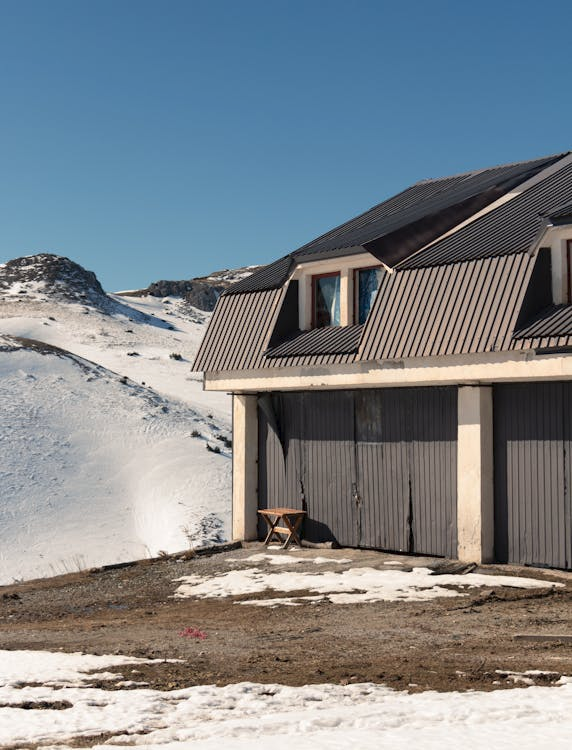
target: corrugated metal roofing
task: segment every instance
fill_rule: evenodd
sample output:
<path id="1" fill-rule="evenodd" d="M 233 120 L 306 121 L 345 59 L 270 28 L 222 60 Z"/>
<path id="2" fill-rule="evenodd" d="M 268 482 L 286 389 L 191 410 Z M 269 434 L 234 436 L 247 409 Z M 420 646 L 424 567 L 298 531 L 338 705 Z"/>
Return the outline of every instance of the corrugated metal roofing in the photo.
<path id="1" fill-rule="evenodd" d="M 572 203 L 564 206 L 559 207 L 550 211 L 549 218 L 554 220 L 563 219 L 567 219 L 572 217 Z"/>
<path id="2" fill-rule="evenodd" d="M 383 280 L 363 334 L 358 360 L 379 360 L 491 351 L 508 349 L 511 337 L 535 260 L 528 253 L 463 262 L 451 265 L 407 270 L 388 274 Z"/>
<path id="3" fill-rule="evenodd" d="M 516 163 L 470 172 L 455 176 L 419 182 L 395 196 L 375 206 L 359 216 L 341 225 L 299 248 L 293 255 L 298 258 L 342 248 L 365 244 L 403 228 L 426 217 L 430 216 L 478 195 L 494 187 L 505 185 L 507 190 L 565 156 L 561 154 L 530 161 Z"/>
<path id="4" fill-rule="evenodd" d="M 519 339 L 548 338 L 555 337 L 572 337 L 572 305 L 553 305 L 545 310 L 538 316 L 536 320 L 514 334 L 513 339 Z"/>
<path id="5" fill-rule="evenodd" d="M 270 290 L 240 294 L 222 295 L 219 299 L 208 328 L 193 364 L 193 371 L 224 371 L 240 369 L 256 369 L 262 366 L 264 352 L 267 348 L 285 292 L 285 288 L 274 290 Z"/>
<path id="6" fill-rule="evenodd" d="M 572 202 L 572 164 L 569 164 L 507 202 L 426 249 L 421 251 L 398 264 L 399 268 L 417 268 L 526 251 L 530 248 L 545 223 L 545 218 L 553 208 Z"/>
<path id="7" fill-rule="evenodd" d="M 291 256 L 288 255 L 260 269 L 253 274 L 239 281 L 228 288 L 224 294 L 237 294 L 279 288 L 284 284 L 289 275 L 294 262 Z"/>
<path id="8" fill-rule="evenodd" d="M 266 352 L 266 357 L 272 358 L 279 357 L 289 357 L 307 355 L 338 354 L 348 353 L 357 351 L 360 337 L 363 329 L 363 325 L 356 325 L 347 327 L 335 326 L 323 327 L 301 332 L 295 337 Z"/>
<path id="9" fill-rule="evenodd" d="M 392 273 L 385 274 L 371 312 L 364 327 L 320 329 L 303 333 L 267 351 L 286 292 L 286 280 L 291 271 L 293 257 L 287 256 L 237 285 L 220 299 L 194 365 L 195 369 L 213 372 L 288 367 L 307 367 L 369 361 L 572 345 L 572 308 L 554 308 L 512 337 L 536 260 L 528 251 L 545 225 L 549 212 L 562 212 L 572 206 L 572 164 L 565 164 L 529 189 L 430 247 L 398 265 Z M 442 183 L 445 191 L 468 176 L 462 175 L 414 185 L 428 196 Z M 394 199 L 393 211 L 408 200 L 404 193 Z M 277 287 L 268 290 L 269 282 Z"/>

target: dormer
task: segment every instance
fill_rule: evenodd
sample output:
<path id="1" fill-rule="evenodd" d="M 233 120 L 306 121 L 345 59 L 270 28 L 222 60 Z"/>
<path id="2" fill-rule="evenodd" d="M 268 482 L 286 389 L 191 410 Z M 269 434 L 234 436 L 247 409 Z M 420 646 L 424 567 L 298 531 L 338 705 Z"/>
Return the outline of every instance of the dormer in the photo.
<path id="1" fill-rule="evenodd" d="M 392 272 L 369 253 L 362 252 L 348 256 L 297 264 L 291 279 L 297 282 L 299 298 L 298 313 L 298 324 L 301 331 L 330 326 L 347 326 L 363 324 L 370 310 L 383 274 Z"/>
<path id="2" fill-rule="evenodd" d="M 550 247 L 551 251 L 552 281 L 552 293 L 554 304 L 558 305 L 565 304 L 572 304 L 572 203 L 551 212 L 548 218 L 549 224 L 542 244 Z"/>

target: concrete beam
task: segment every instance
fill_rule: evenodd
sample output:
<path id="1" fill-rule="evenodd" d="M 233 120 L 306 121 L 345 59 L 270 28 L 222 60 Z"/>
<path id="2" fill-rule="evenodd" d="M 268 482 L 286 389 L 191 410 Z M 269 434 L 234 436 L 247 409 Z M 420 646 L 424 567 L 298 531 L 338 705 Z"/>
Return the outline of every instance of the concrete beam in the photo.
<path id="1" fill-rule="evenodd" d="M 258 476 L 258 430 L 257 395 L 251 395 L 233 394 L 233 474 L 232 497 L 232 528 L 233 540 L 255 540 L 257 536 Z"/>
<path id="2" fill-rule="evenodd" d="M 493 473 L 493 419 L 492 386 L 465 386 L 458 389 L 458 469 L 457 493 L 458 558 L 463 561 L 490 562 L 494 560 L 494 496 Z"/>

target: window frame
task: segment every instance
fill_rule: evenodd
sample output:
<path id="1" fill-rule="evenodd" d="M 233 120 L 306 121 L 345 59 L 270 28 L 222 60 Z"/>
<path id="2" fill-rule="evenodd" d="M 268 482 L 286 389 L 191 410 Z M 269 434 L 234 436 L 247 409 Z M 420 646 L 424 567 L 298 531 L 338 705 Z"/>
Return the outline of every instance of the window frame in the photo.
<path id="1" fill-rule="evenodd" d="M 316 281 L 319 279 L 338 276 L 340 280 L 340 286 L 339 298 L 340 312 L 342 303 L 341 296 L 341 271 L 328 272 L 311 275 L 311 329 L 319 328 L 316 324 Z M 328 326 L 319 326 L 323 328 Z"/>
<path id="2" fill-rule="evenodd" d="M 565 282 L 565 300 L 566 304 L 572 304 L 572 239 L 566 239 L 565 250 L 565 267 L 566 271 Z"/>
<path id="3" fill-rule="evenodd" d="M 361 271 L 372 270 L 384 270 L 384 266 L 381 264 L 375 264 L 373 265 L 353 268 L 353 321 L 354 325 L 359 324 L 359 274 Z"/>

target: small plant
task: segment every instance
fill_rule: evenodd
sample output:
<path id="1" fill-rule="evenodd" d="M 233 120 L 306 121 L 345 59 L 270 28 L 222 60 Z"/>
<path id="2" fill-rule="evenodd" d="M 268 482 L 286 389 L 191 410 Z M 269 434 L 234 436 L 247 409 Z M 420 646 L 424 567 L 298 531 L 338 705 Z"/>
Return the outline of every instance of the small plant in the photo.
<path id="1" fill-rule="evenodd" d="M 211 446 L 207 441 L 206 445 L 206 449 L 211 452 L 218 454 L 220 454 L 220 447 L 215 445 L 216 446 Z"/>
<path id="2" fill-rule="evenodd" d="M 199 431 L 195 429 L 191 432 L 191 437 L 195 438 L 199 438 L 202 437 L 202 433 Z"/>
<path id="3" fill-rule="evenodd" d="M 216 439 L 222 442 L 226 448 L 232 448 L 232 441 L 227 437 L 223 435 L 218 435 L 217 434 Z"/>
<path id="4" fill-rule="evenodd" d="M 201 640 L 205 640 L 207 637 L 206 633 L 196 628 L 192 627 L 186 627 L 181 631 L 177 634 L 181 637 L 186 637 L 193 638 Z"/>
<path id="5" fill-rule="evenodd" d="M 213 418 L 213 414 L 212 413 L 208 413 L 207 416 L 207 418 L 211 419 Z"/>
<path id="6" fill-rule="evenodd" d="M 179 353 L 173 352 L 168 356 L 172 359 L 178 361 L 182 361 L 183 359 L 182 355 Z"/>

